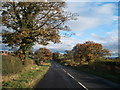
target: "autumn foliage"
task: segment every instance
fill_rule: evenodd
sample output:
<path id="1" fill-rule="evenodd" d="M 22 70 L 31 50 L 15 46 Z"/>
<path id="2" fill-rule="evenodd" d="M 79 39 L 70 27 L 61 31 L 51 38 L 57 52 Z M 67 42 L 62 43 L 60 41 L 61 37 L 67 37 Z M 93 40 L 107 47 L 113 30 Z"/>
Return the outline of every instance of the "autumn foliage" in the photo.
<path id="1" fill-rule="evenodd" d="M 75 62 L 76 61 L 82 63 L 86 61 L 90 62 L 94 62 L 97 58 L 102 57 L 107 55 L 111 55 L 109 51 L 107 49 L 103 49 L 102 45 L 98 43 L 96 43 L 92 41 L 88 41 L 82 44 L 78 44 L 75 46 L 74 46 L 72 50 Z"/>
<path id="2" fill-rule="evenodd" d="M 2 25 L 7 27 L 9 29 L 6 29 L 2 30 L 2 41 L 9 46 L 15 48 L 19 48 L 18 52 L 20 57 L 24 63 L 25 58 L 25 55 L 28 54 L 28 50 L 34 45 L 37 43 L 41 45 L 45 45 L 49 44 L 50 41 L 54 43 L 59 43 L 60 41 L 59 29 L 60 30 L 69 30 L 69 27 L 65 25 L 65 22 L 75 19 L 74 17 L 75 15 L 69 12 L 64 11 L 65 3 L 66 2 L 2 2 L 2 11 L 1 9 L 2 14 L 1 19 L 2 17 Z"/>
<path id="3" fill-rule="evenodd" d="M 43 62 L 47 60 L 52 60 L 52 53 L 49 49 L 43 48 L 38 49 L 40 50 L 35 51 L 35 55 L 36 59 L 39 59 L 39 61 L 43 61 Z"/>
<path id="4" fill-rule="evenodd" d="M 53 60 L 58 60 L 60 55 L 60 53 L 58 52 L 54 52 L 53 55 Z"/>

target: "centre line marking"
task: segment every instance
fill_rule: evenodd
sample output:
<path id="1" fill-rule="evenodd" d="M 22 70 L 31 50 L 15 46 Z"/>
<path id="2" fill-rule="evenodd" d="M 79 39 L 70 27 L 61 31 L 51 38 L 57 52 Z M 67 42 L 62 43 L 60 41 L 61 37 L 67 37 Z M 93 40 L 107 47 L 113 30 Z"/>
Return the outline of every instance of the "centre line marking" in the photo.
<path id="1" fill-rule="evenodd" d="M 82 83 L 78 82 L 81 86 L 87 90 L 88 90 Z"/>
<path id="2" fill-rule="evenodd" d="M 64 69 L 62 70 L 65 72 L 66 72 Z"/>
<path id="3" fill-rule="evenodd" d="M 85 89 L 88 90 L 83 84 L 75 79 L 71 74 L 66 71 L 67 70 L 61 69 L 65 72 L 71 77 L 80 85 Z"/>
<path id="4" fill-rule="evenodd" d="M 71 74 L 67 73 L 68 75 L 74 79 L 74 78 Z"/>

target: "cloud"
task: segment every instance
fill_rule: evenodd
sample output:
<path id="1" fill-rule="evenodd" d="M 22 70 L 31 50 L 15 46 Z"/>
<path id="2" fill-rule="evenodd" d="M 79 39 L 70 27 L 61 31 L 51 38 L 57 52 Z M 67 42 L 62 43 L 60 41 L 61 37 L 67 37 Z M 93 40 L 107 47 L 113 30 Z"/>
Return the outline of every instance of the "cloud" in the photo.
<path id="1" fill-rule="evenodd" d="M 68 22 L 69 27 L 70 25 L 71 30 L 76 31 L 84 31 L 86 30 L 93 29 L 102 25 L 112 25 L 113 20 L 114 21 L 117 21 L 118 20 L 118 16 L 115 16 L 114 13 L 116 12 L 114 12 L 117 7 L 117 5 L 113 3 L 114 4 L 106 4 L 98 5 L 101 3 L 93 3 L 83 2 L 85 3 L 81 2 L 75 2 L 71 3 L 68 3 L 68 10 L 69 10 L 74 13 L 75 11 L 75 13 L 77 12 L 79 14 L 78 19 L 77 21 L 72 21 Z"/>
<path id="2" fill-rule="evenodd" d="M 102 44 L 104 48 L 108 49 L 111 53 L 112 54 L 117 55 L 118 53 L 118 36 L 117 38 L 118 34 L 118 31 L 116 30 L 111 31 L 113 32 L 106 32 L 106 36 L 102 37 L 104 36 L 100 36 L 94 33 L 91 33 L 91 34 L 88 39 L 89 40 L 91 40 L 95 42 L 100 43 Z M 60 52 L 64 52 L 66 50 L 70 50 L 78 43 L 84 43 L 84 42 L 88 40 L 86 39 L 87 40 L 82 40 L 75 38 L 71 37 L 67 38 L 69 37 L 62 37 L 61 39 L 61 43 L 55 44 L 51 42 L 49 45 L 45 46 L 39 45 L 35 45 L 34 47 L 34 51 L 40 48 L 47 48 L 54 52 L 56 51 Z"/>
<path id="3" fill-rule="evenodd" d="M 106 32 L 107 36 L 102 37 L 104 36 L 99 36 L 94 33 L 91 33 L 91 35 L 94 41 L 99 43 L 103 43 L 102 44 L 104 47 L 105 48 L 109 50 L 112 54 L 116 54 L 117 56 L 118 52 L 118 30 L 115 30 L 111 32 Z"/>
<path id="4" fill-rule="evenodd" d="M 97 16 L 97 18 L 98 16 L 101 23 L 102 24 L 111 25 L 114 20 L 118 21 L 116 20 L 118 20 L 117 17 L 119 16 L 115 16 L 114 13 L 114 12 L 117 7 L 117 5 L 113 4 L 106 4 L 102 6 L 97 6 L 97 9 L 96 7 L 94 11 Z"/>
<path id="5" fill-rule="evenodd" d="M 101 6 L 96 6 L 98 7 L 94 9 L 97 14 L 100 15 L 102 14 L 107 15 L 113 15 L 113 11 L 114 13 L 113 9 L 116 7 L 115 4 L 105 4 Z"/>
<path id="6" fill-rule="evenodd" d="M 77 21 L 73 21 L 68 23 L 68 24 L 72 31 L 80 31 L 80 32 L 88 30 L 94 28 L 98 27 L 100 24 L 100 19 L 99 18 L 91 17 L 79 16 Z"/>
<path id="7" fill-rule="evenodd" d="M 0 50 L 8 50 L 12 48 L 10 46 L 9 48 L 6 44 L 0 43 Z"/>
<path id="8" fill-rule="evenodd" d="M 2 41 L 2 36 L 0 36 L 0 44 Z"/>
<path id="9" fill-rule="evenodd" d="M 119 0 L 73 0 L 75 1 L 71 0 L 65 0 L 68 2 L 119 2 Z"/>
<path id="10" fill-rule="evenodd" d="M 11 32 L 15 31 L 11 28 L 8 28 L 5 26 L 0 25 L 0 33 L 4 32 L 2 31 L 7 31 Z"/>
<path id="11" fill-rule="evenodd" d="M 75 36 L 80 37 L 83 35 L 83 32 L 79 32 L 75 33 Z"/>
<path id="12" fill-rule="evenodd" d="M 40 48 L 47 48 L 54 52 L 55 51 L 64 52 L 66 50 L 71 50 L 73 47 L 74 46 L 78 43 L 82 43 L 83 41 L 82 40 L 71 37 L 62 37 L 61 40 L 61 42 L 57 44 L 52 43 L 52 41 L 49 45 L 45 46 L 39 45 L 38 44 L 33 47 L 34 49 L 34 51 Z"/>

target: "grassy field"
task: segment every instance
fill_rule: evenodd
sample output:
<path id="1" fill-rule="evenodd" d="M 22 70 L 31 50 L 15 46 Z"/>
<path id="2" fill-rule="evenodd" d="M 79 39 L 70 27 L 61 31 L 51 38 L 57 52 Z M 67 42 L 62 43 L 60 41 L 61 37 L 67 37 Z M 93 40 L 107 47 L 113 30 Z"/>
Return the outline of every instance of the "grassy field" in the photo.
<path id="1" fill-rule="evenodd" d="M 3 76 L 2 87 L 3 88 L 33 88 L 36 83 L 41 79 L 42 79 L 45 74 L 48 70 L 51 65 L 50 61 L 49 63 L 48 61 L 47 63 L 45 63 L 41 66 L 35 65 L 29 66 L 24 69 L 25 70 L 21 72 L 10 76 Z"/>

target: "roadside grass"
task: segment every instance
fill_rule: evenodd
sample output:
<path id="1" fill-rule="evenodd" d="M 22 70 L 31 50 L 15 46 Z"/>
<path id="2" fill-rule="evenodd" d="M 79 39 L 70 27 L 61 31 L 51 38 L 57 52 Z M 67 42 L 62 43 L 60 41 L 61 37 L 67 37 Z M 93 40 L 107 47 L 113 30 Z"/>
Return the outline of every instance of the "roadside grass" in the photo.
<path id="1" fill-rule="evenodd" d="M 36 83 L 40 80 L 41 80 L 48 70 L 51 65 L 51 64 L 52 63 L 48 62 L 46 63 L 45 63 L 41 66 L 36 65 L 28 66 L 28 67 L 24 69 L 25 70 L 21 72 L 10 76 L 3 76 L 2 87 L 3 88 L 33 88 Z M 8 78 L 10 79 L 5 79 Z"/>
<path id="2" fill-rule="evenodd" d="M 67 67 L 71 67 L 69 68 L 74 69 L 80 71 L 81 71 L 95 75 L 101 77 L 112 81 L 118 83 L 120 83 L 120 61 L 117 57 L 117 59 L 109 59 L 99 58 L 101 59 L 97 59 L 94 63 L 91 64 L 87 62 L 80 64 L 77 62 L 71 62 L 71 60 L 64 60 L 56 63 L 59 63 L 64 66 Z"/>
<path id="3" fill-rule="evenodd" d="M 120 73 L 117 73 L 113 71 L 102 71 L 94 70 L 90 68 L 86 65 L 82 65 L 84 66 L 67 66 L 65 67 L 69 67 L 76 70 L 81 71 L 92 74 L 98 76 L 99 76 L 112 81 L 118 83 L 120 83 Z"/>
<path id="4" fill-rule="evenodd" d="M 21 61 L 18 57 L 10 55 L 6 55 L 5 57 L 3 54 L 2 59 L 2 63 L 1 61 L 2 65 L 2 75 L 5 76 L 9 74 L 10 76 L 10 74 L 14 74 L 20 72 L 23 68 L 22 62 Z"/>

